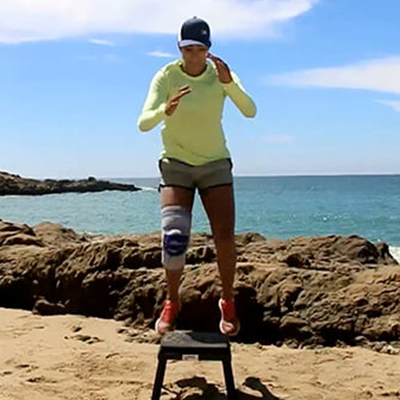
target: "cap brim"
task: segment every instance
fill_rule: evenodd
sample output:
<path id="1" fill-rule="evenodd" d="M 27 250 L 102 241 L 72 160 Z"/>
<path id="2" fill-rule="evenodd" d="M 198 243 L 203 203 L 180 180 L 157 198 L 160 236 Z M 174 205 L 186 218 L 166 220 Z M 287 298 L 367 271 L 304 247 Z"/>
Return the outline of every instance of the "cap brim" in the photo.
<path id="1" fill-rule="evenodd" d="M 186 39 L 188 40 L 182 40 L 178 42 L 179 46 L 181 47 L 185 47 L 193 45 L 198 45 L 202 46 L 206 48 L 210 48 L 205 44 L 203 43 L 198 41 L 192 40 Z"/>

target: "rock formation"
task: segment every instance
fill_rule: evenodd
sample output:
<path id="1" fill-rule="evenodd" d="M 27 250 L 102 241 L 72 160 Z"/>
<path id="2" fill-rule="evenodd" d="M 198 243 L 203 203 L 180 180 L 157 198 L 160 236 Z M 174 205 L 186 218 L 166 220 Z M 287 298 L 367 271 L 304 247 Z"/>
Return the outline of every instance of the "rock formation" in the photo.
<path id="1" fill-rule="evenodd" d="M 368 343 L 400 343 L 400 267 L 390 254 L 386 243 L 374 244 L 358 236 L 299 237 L 286 240 L 268 239 L 254 233 L 237 235 L 238 261 L 235 290 L 238 312 L 242 322 L 242 330 L 238 339 L 246 342 L 283 343 L 305 346 Z M 161 265 L 160 233 L 141 235 L 97 235 L 77 234 L 72 230 L 53 223 L 41 223 L 33 227 L 0 221 L 0 306 L 33 310 L 42 314 L 73 313 L 125 320 L 127 324 L 145 330 L 153 327 L 166 293 L 163 269 Z M 212 238 L 205 234 L 194 234 L 188 256 L 181 288 L 183 306 L 178 323 L 179 329 L 217 330 L 220 316 L 217 303 L 220 293 L 220 284 Z"/>
<path id="2" fill-rule="evenodd" d="M 0 171 L 0 195 L 35 195 L 54 194 L 72 192 L 77 192 L 81 193 L 86 192 L 98 192 L 107 190 L 130 191 L 136 191 L 140 189 L 134 185 L 125 184 L 99 180 L 93 177 L 89 177 L 88 179 L 76 180 L 56 180 L 52 179 L 40 180 L 23 178 L 19 175 L 15 175 Z"/>

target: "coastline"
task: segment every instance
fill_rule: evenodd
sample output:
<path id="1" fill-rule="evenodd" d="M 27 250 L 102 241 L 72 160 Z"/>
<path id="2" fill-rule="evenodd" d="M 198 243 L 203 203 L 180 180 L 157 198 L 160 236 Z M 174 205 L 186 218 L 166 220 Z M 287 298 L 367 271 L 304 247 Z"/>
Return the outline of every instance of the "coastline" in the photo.
<path id="1" fill-rule="evenodd" d="M 74 193 L 90 193 L 107 191 L 111 190 L 126 191 L 139 191 L 141 189 L 132 184 L 125 184 L 101 180 L 97 180 L 95 177 L 91 176 L 86 179 L 75 180 L 65 179 L 58 180 L 52 179 L 48 179 L 40 180 L 21 177 L 20 175 L 12 174 L 4 171 L 0 171 L 0 196 L 8 196 L 12 195 L 25 196 L 33 196 L 53 194 Z"/>
<path id="2" fill-rule="evenodd" d="M 373 242 L 384 241 L 391 246 L 400 247 L 398 204 L 400 181 L 396 178 L 378 178 L 371 180 L 366 177 L 317 179 L 309 178 L 270 178 L 266 177 L 250 179 L 238 177 L 235 182 L 235 197 L 237 212 L 236 233 L 243 233 L 247 231 L 257 232 L 269 238 L 289 239 L 301 236 L 312 237 L 332 234 L 345 235 L 358 234 Z M 0 196 L 1 218 L 5 220 L 20 221 L 33 225 L 45 221 L 57 222 L 80 232 L 93 232 L 98 234 L 139 233 L 153 232 L 160 229 L 159 207 L 159 195 L 156 189 L 159 180 L 127 180 L 126 183 L 152 188 L 138 192 L 125 192 L 109 191 L 98 193 L 79 193 L 57 194 L 42 196 Z M 200 199 L 196 196 L 193 213 L 193 232 L 209 232 L 209 224 L 201 205 Z"/>
<path id="3" fill-rule="evenodd" d="M 400 343 L 400 327 L 398 321 L 400 306 L 400 266 L 392 256 L 386 243 L 373 243 L 355 235 L 348 236 L 300 237 L 284 240 L 266 238 L 259 234 L 250 232 L 236 236 L 238 259 L 235 282 L 235 294 L 246 329 L 242 331 L 239 340 L 275 344 L 289 343 L 293 346 L 326 346 L 362 343 L 372 348 L 387 343 Z M 58 224 L 42 223 L 32 226 L 0 221 L 0 306 L 33 310 L 41 314 L 80 314 L 122 320 L 145 331 L 151 330 L 165 297 L 164 269 L 161 264 L 161 232 L 141 235 L 97 235 L 81 234 Z M 185 271 L 181 288 L 185 309 L 181 316 L 181 326 L 193 329 L 218 329 L 218 310 L 216 306 L 220 291 L 220 284 L 213 241 L 209 234 L 194 234 L 187 255 Z M 253 310 L 250 314 L 245 311 L 249 308 Z M 199 307 L 199 300 L 205 307 Z"/>

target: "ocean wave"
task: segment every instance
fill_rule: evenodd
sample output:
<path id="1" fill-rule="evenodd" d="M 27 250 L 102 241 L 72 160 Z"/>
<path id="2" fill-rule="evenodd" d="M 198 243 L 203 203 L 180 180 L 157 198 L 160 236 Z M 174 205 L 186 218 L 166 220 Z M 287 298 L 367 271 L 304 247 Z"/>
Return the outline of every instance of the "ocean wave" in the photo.
<path id="1" fill-rule="evenodd" d="M 399 263 L 400 265 L 400 247 L 396 247 L 390 246 L 389 249 L 390 253 Z"/>
<path id="2" fill-rule="evenodd" d="M 154 187 L 145 187 L 139 186 L 140 189 L 144 191 L 158 191 L 158 189 Z"/>

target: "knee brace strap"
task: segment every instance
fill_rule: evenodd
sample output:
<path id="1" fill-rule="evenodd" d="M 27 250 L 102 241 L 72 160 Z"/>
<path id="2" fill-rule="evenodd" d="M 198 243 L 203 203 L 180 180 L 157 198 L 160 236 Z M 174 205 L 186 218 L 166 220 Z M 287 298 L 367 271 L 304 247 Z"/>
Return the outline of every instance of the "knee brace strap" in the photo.
<path id="1" fill-rule="evenodd" d="M 178 270 L 184 267 L 186 258 L 186 251 L 189 243 L 191 224 L 191 214 L 181 206 L 166 206 L 162 208 L 162 225 L 163 241 L 162 262 L 165 268 L 172 270 Z"/>

